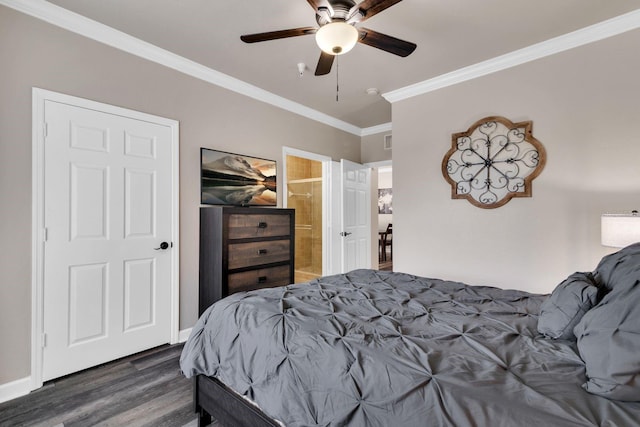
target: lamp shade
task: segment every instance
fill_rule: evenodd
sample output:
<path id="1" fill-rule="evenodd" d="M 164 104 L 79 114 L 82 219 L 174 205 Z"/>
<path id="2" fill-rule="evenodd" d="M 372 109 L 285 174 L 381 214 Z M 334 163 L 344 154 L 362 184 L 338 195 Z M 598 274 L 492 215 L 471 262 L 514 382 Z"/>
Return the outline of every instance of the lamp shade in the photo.
<path id="1" fill-rule="evenodd" d="M 348 52 L 354 47 L 358 39 L 358 32 L 355 27 L 344 22 L 332 22 L 319 28 L 316 33 L 316 41 L 321 50 L 332 55 L 340 55 Z"/>
<path id="2" fill-rule="evenodd" d="M 601 216 L 601 244 L 605 246 L 621 248 L 640 241 L 640 218 L 636 210 L 631 214 L 605 214 Z"/>

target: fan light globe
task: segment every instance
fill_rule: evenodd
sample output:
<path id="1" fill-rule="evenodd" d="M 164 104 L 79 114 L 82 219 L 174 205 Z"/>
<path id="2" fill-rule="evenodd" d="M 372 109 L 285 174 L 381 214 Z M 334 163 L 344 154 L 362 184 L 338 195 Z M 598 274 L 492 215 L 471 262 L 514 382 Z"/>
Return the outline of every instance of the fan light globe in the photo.
<path id="1" fill-rule="evenodd" d="M 340 55 L 348 52 L 354 47 L 358 39 L 358 30 L 353 26 L 344 22 L 334 22 L 325 25 L 318 29 L 316 33 L 316 41 L 321 50 L 332 55 Z"/>

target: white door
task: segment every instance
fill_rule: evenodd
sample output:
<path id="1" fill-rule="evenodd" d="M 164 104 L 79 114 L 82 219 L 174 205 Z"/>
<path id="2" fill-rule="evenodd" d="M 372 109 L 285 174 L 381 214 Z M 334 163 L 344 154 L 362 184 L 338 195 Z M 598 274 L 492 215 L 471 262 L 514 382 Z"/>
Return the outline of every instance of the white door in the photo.
<path id="1" fill-rule="evenodd" d="M 341 188 L 342 202 L 342 232 L 340 233 L 342 241 L 342 272 L 346 272 L 360 268 L 371 268 L 371 199 L 370 169 L 363 165 L 341 159 L 341 172 L 342 184 Z"/>
<path id="2" fill-rule="evenodd" d="M 164 125 L 47 100 L 43 105 L 47 132 L 44 147 L 44 223 L 45 227 L 43 305 L 43 350 L 42 377 L 45 381 L 171 341 L 172 267 L 172 167 L 171 128 Z"/>
<path id="3" fill-rule="evenodd" d="M 329 169 L 328 175 L 328 191 L 330 195 L 329 202 L 330 204 L 328 213 L 327 230 L 328 239 L 330 247 L 329 250 L 329 258 L 328 269 L 326 273 L 328 275 L 343 273 L 342 240 L 341 234 L 343 230 L 342 225 L 342 181 L 341 166 L 340 162 L 332 161 L 328 165 Z"/>

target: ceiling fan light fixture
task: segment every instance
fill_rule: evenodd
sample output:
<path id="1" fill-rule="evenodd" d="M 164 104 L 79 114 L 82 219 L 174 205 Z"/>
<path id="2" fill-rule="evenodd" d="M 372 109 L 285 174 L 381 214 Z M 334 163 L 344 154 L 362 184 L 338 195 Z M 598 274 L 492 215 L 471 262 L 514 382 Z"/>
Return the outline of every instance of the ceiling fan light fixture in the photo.
<path id="1" fill-rule="evenodd" d="M 316 41 L 321 50 L 332 55 L 340 55 L 348 52 L 354 47 L 358 39 L 358 31 L 354 26 L 343 22 L 332 22 L 320 27 L 316 33 Z"/>

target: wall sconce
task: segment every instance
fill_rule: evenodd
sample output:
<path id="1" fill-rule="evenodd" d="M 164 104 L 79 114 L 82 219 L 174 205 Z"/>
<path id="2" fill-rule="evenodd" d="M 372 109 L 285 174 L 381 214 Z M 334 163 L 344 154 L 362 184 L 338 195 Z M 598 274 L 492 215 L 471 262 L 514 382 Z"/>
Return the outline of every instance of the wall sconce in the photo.
<path id="1" fill-rule="evenodd" d="M 633 210 L 631 214 L 603 214 L 601 217 L 601 244 L 604 246 L 621 248 L 640 241 L 640 217 L 637 210 Z"/>

